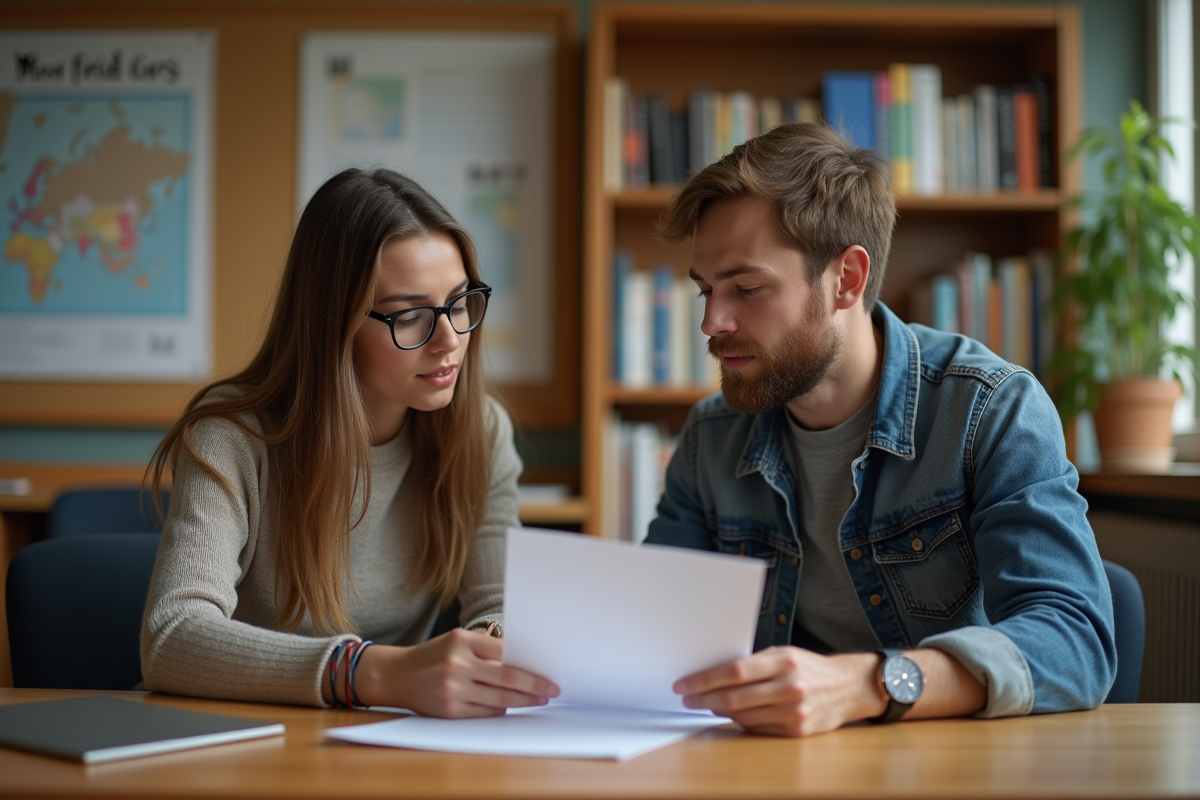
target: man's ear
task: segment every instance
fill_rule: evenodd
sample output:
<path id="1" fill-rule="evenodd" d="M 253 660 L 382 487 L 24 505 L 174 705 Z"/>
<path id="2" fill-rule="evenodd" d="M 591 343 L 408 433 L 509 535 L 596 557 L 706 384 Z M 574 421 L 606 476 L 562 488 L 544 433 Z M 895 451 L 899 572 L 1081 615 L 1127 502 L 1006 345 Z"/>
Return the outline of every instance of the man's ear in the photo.
<path id="1" fill-rule="evenodd" d="M 833 265 L 837 282 L 834 299 L 836 308 L 840 310 L 849 308 L 858 303 L 865 290 L 871 269 L 870 256 L 862 246 L 852 245 L 834 258 Z"/>

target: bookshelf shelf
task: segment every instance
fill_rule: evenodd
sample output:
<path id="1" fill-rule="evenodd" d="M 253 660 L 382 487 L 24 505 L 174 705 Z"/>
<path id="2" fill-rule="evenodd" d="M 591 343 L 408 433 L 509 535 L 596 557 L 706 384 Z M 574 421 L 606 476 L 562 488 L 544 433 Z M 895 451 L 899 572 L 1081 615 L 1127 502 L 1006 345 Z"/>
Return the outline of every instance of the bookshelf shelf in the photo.
<path id="1" fill-rule="evenodd" d="M 624 351 L 614 360 L 618 291 L 628 270 L 661 274 L 664 266 L 685 278 L 690 261 L 690 245 L 669 246 L 654 239 L 654 224 L 680 185 L 656 183 L 614 191 L 613 173 L 605 170 L 606 145 L 612 153 L 614 128 L 605 121 L 606 89 L 621 77 L 630 97 L 660 97 L 658 130 L 663 131 L 661 105 L 678 118 L 697 89 L 720 94 L 745 93 L 755 98 L 818 98 L 828 70 L 883 72 L 893 63 L 932 64 L 940 69 L 943 99 L 972 94 L 978 86 L 1012 87 L 1036 79 L 1050 86 L 1049 123 L 1048 171 L 1032 184 L 1051 187 L 1020 191 L 958 191 L 968 184 L 946 181 L 956 190 L 933 196 L 905 194 L 897 198 L 899 216 L 880 300 L 905 318 L 913 290 L 940 272 L 950 271 L 971 251 L 1002 259 L 1058 250 L 1074 213 L 1064 208 L 1064 200 L 1079 190 L 1081 168 L 1064 157 L 1082 127 L 1081 16 L 1078 7 L 1067 4 L 961 7 L 956 5 L 660 4 L 597 2 L 590 30 L 586 90 L 585 220 L 583 330 L 584 352 L 581 492 L 590 503 L 585 532 L 610 536 L 620 529 L 612 522 L 626 497 L 612 493 L 622 460 L 620 437 L 613 437 L 614 422 L 653 423 L 674 433 L 692 404 L 713 390 L 662 385 L 632 390 L 614 378 L 614 363 L 627 364 Z M 675 163 L 669 175 L 682 174 Z"/>
<path id="2" fill-rule="evenodd" d="M 666 388 L 642 389 L 630 389 L 614 383 L 610 394 L 611 402 L 615 405 L 630 405 L 651 406 L 655 405 L 676 406 L 689 406 L 712 393 L 716 387 L 705 387 L 670 389 Z"/>
<path id="3" fill-rule="evenodd" d="M 928 211 L 958 213 L 984 212 L 1056 212 L 1065 200 L 1065 196 L 1056 189 L 1043 189 L 1031 192 L 993 192 L 987 193 L 969 192 L 931 196 L 903 196 L 897 198 L 897 208 L 902 213 L 906 211 Z M 664 210 L 671 199 L 680 189 L 680 185 L 656 185 L 641 189 L 633 189 L 610 193 L 609 200 L 614 210 Z"/>

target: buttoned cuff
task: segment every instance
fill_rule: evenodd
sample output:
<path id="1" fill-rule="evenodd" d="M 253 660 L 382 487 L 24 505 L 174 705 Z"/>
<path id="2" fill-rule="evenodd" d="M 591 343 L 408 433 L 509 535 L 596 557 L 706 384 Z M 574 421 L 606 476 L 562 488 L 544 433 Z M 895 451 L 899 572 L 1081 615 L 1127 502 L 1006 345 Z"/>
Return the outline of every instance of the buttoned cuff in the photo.
<path id="1" fill-rule="evenodd" d="M 993 628 L 970 626 L 931 636 L 919 642 L 917 647 L 938 649 L 956 658 L 987 690 L 987 705 L 973 716 L 980 718 L 991 718 L 1026 715 L 1031 712 L 1034 702 L 1034 693 L 1031 673 L 1025 657 L 1009 637 Z"/>

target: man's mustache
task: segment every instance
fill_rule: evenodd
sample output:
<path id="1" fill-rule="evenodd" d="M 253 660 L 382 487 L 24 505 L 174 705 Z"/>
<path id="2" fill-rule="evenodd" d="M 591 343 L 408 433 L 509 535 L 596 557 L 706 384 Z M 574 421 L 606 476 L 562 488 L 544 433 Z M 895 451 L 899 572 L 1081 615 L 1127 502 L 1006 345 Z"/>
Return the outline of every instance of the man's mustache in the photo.
<path id="1" fill-rule="evenodd" d="M 753 357 L 760 358 L 764 357 L 764 351 L 757 345 L 751 342 L 737 340 L 726 337 L 709 337 L 707 344 L 708 352 L 715 357 L 727 356 L 732 357 Z"/>

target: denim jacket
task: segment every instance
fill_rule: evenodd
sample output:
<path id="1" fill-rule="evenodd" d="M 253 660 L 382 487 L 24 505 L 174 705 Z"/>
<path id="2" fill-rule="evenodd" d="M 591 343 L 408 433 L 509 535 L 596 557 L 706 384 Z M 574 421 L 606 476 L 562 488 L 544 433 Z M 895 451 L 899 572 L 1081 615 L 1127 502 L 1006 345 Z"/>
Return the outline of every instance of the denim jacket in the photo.
<path id="1" fill-rule="evenodd" d="M 989 690 L 983 717 L 1091 708 L 1101 703 L 1114 679 L 1116 664 L 1111 597 L 1073 465 L 1067 459 L 1057 412 L 1040 384 L 1028 371 L 1005 362 L 971 339 L 901 322 L 890 310 L 878 303 L 873 321 L 884 330 L 884 357 L 874 418 L 863 452 L 849 467 L 855 497 L 838 530 L 841 550 L 861 606 L 881 645 L 891 648 L 937 647 L 953 655 Z M 692 410 L 666 474 L 665 489 L 646 542 L 718 551 L 764 559 L 769 567 L 754 649 L 790 644 L 803 558 L 798 525 L 802 517 L 784 409 L 754 415 L 730 410 L 719 393 L 700 401 Z"/>

